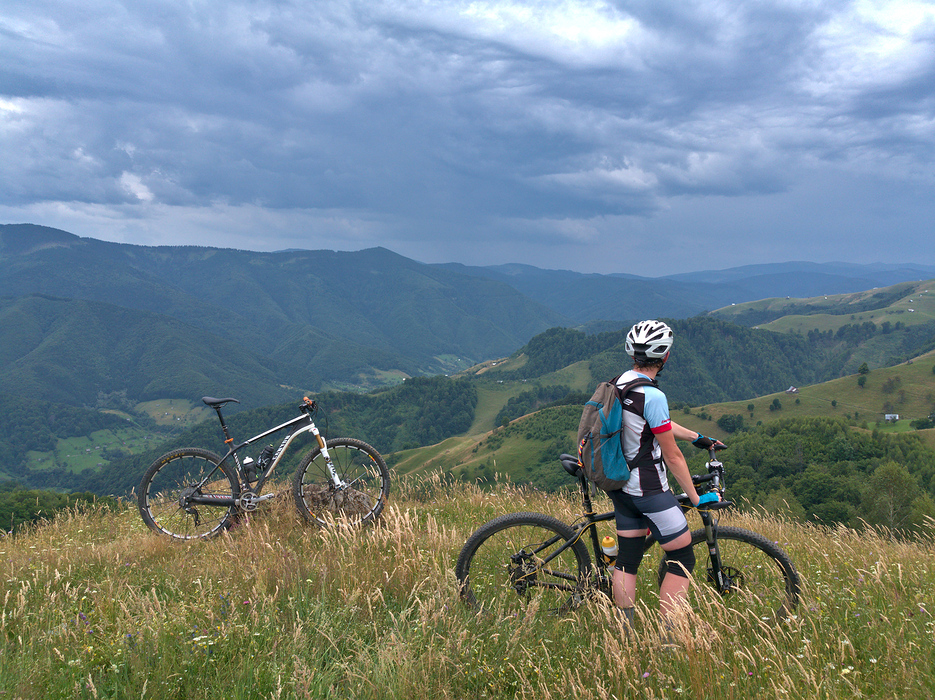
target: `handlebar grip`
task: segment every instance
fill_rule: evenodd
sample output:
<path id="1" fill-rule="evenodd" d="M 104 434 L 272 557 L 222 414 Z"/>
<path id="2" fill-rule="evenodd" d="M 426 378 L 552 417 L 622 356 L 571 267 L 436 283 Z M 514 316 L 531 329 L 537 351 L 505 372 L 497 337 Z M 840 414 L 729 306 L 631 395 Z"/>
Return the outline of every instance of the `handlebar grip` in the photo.
<path id="1" fill-rule="evenodd" d="M 717 510 L 733 506 L 733 502 L 729 500 L 721 501 L 704 504 L 696 507 L 699 510 Z"/>
<path id="2" fill-rule="evenodd" d="M 702 475 L 692 475 L 692 482 L 696 485 L 710 481 L 716 476 L 712 473 Z"/>

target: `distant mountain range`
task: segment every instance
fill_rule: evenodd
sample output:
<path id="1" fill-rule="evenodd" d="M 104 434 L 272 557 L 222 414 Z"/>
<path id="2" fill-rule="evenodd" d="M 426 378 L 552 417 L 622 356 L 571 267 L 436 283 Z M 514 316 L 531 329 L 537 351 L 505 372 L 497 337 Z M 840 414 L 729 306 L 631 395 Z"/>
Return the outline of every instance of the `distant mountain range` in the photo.
<path id="1" fill-rule="evenodd" d="M 685 318 L 733 304 L 775 297 L 807 297 L 857 292 L 904 282 L 935 278 L 935 266 L 912 264 L 903 265 L 788 262 L 746 266 L 722 270 L 696 272 L 651 278 L 628 274 L 601 275 L 542 269 L 519 264 L 472 267 L 452 263 L 441 266 L 459 273 L 505 282 L 530 298 L 573 320 L 578 326 L 593 321 L 612 320 L 621 321 L 652 317 Z"/>
<path id="2" fill-rule="evenodd" d="M 531 300 L 503 282 L 478 278 L 415 262 L 381 248 L 352 253 L 325 251 L 262 253 L 198 247 L 148 247 L 108 243 L 34 225 L 0 225 L 0 296 L 8 297 L 0 308 L 5 318 L 0 334 L 0 391 L 30 391 L 38 397 L 74 404 L 94 404 L 88 381 L 66 382 L 48 367 L 89 367 L 105 393 L 140 386 L 135 399 L 153 398 L 144 388 L 154 381 L 173 396 L 220 393 L 243 383 L 224 367 L 259 368 L 251 373 L 258 388 L 241 398 L 261 402 L 287 384 L 294 393 L 330 386 L 377 386 L 402 376 L 451 372 L 490 357 L 508 354 L 537 333 L 572 321 Z M 142 376 L 129 376 L 121 363 L 132 356 L 124 344 L 139 342 L 141 328 L 150 329 L 160 363 L 148 370 L 140 362 L 130 362 Z M 167 363 L 174 365 L 177 381 L 165 383 Z M 70 341 L 61 330 L 71 324 Z"/>
<path id="3" fill-rule="evenodd" d="M 67 404 L 93 406 L 101 393 L 125 392 L 128 400 L 235 393 L 250 405 L 264 404 L 324 388 L 376 387 L 413 375 L 449 373 L 487 359 L 508 355 L 548 327 L 588 327 L 605 321 L 618 326 L 642 317 L 684 318 L 727 305 L 772 296 L 809 296 L 854 291 L 935 275 L 935 266 L 784 263 L 653 278 L 625 274 L 601 275 L 541 269 L 515 264 L 480 267 L 422 264 L 379 247 L 357 252 L 311 251 L 254 252 L 191 246 L 149 247 L 104 242 L 29 223 L 0 226 L 0 391 Z"/>

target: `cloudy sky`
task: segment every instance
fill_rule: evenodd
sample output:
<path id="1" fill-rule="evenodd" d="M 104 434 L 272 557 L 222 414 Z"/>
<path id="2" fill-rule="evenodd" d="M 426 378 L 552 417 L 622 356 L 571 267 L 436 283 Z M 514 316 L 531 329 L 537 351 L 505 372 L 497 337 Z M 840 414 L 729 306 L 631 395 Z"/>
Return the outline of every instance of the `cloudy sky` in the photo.
<path id="1" fill-rule="evenodd" d="M 105 240 L 153 245 L 196 244 L 263 250 L 297 248 L 353 250 L 381 245 L 421 262 L 515 263 L 592 272 L 632 272 L 651 275 L 787 260 L 935 263 L 935 3 L 903 1 L 775 0 L 594 0 L 522 2 L 483 0 L 4 0 L 0 5 L 0 223 L 34 222 Z"/>

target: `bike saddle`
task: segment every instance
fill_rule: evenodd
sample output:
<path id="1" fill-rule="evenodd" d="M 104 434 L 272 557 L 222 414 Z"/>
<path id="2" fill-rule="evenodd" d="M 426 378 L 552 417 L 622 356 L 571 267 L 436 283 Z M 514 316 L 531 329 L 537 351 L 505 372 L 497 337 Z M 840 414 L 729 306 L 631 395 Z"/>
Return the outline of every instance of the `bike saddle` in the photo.
<path id="1" fill-rule="evenodd" d="M 230 402 L 239 403 L 239 400 L 232 398 L 225 398 L 221 399 L 212 397 L 203 397 L 202 400 L 206 405 L 216 408 Z"/>
<path id="2" fill-rule="evenodd" d="M 577 458 L 571 455 L 563 453 L 559 457 L 560 462 L 567 473 L 574 477 L 578 477 L 580 473 L 581 467 Z"/>

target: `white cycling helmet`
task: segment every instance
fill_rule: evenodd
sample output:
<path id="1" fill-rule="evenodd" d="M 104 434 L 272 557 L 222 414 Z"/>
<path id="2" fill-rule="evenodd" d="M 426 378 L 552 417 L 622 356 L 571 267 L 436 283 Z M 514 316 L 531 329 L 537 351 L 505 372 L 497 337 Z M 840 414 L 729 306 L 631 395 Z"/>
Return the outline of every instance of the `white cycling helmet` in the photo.
<path id="1" fill-rule="evenodd" d="M 670 351 L 674 339 L 672 331 L 665 323 L 655 320 L 647 320 L 635 324 L 627 334 L 625 347 L 627 354 L 635 359 L 644 360 L 664 359 Z"/>

